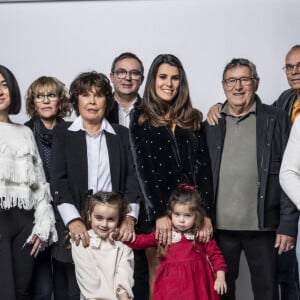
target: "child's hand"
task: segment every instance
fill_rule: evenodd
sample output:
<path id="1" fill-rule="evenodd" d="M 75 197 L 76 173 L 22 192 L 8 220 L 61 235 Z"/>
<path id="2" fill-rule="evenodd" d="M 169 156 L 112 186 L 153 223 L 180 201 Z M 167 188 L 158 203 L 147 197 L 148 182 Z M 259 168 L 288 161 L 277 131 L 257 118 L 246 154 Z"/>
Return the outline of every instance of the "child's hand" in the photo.
<path id="1" fill-rule="evenodd" d="M 222 295 L 226 293 L 227 291 L 227 285 L 225 279 L 225 272 L 223 271 L 218 271 L 217 274 L 216 279 L 214 283 L 214 289 L 218 294 Z"/>

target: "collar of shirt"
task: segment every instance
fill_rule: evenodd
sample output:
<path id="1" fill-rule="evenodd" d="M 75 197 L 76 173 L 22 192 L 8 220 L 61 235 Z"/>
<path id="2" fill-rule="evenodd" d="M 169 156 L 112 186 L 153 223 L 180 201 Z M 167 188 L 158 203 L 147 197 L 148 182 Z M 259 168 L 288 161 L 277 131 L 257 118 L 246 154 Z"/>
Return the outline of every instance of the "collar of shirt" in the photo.
<path id="1" fill-rule="evenodd" d="M 129 109 L 128 113 L 125 112 L 123 107 L 119 102 L 118 100 L 114 98 L 115 100 L 118 104 L 119 110 L 120 110 L 125 114 L 129 114 L 130 112 L 133 108 L 135 103 L 136 103 L 137 99 L 137 96 L 135 99 L 131 104 L 129 108 Z"/>
<path id="2" fill-rule="evenodd" d="M 236 117 L 230 114 L 228 110 L 228 102 L 226 102 L 223 107 L 221 111 L 224 115 L 233 117 L 239 119 L 243 119 L 249 115 L 249 114 L 254 113 L 255 115 L 256 111 L 256 103 L 255 101 L 249 110 L 246 114 L 239 117 Z"/>
<path id="3" fill-rule="evenodd" d="M 73 131 L 77 131 L 82 130 L 87 132 L 85 133 L 88 133 L 83 126 L 83 121 L 81 116 L 78 116 L 71 125 L 68 129 L 68 130 Z M 104 118 L 102 121 L 101 128 L 99 132 L 104 131 L 105 131 L 112 134 L 116 135 L 116 133 L 110 123 Z"/>
<path id="4" fill-rule="evenodd" d="M 107 239 L 105 240 L 101 238 L 95 233 L 93 229 L 89 229 L 91 230 L 88 230 L 89 235 L 91 239 L 90 240 L 90 246 L 93 248 L 99 249 L 103 243 L 109 243 L 110 246 L 114 248 L 118 248 L 119 247 L 119 243 L 117 242 L 112 243 Z"/>

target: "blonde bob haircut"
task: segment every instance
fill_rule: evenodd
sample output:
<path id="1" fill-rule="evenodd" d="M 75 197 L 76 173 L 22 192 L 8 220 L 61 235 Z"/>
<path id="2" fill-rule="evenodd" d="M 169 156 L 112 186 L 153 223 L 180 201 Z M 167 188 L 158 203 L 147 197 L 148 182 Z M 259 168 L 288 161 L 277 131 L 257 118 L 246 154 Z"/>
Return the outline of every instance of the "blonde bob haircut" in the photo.
<path id="1" fill-rule="evenodd" d="M 69 99 L 67 90 L 64 83 L 54 77 L 42 76 L 35 80 L 30 86 L 27 91 L 26 96 L 26 110 L 28 115 L 32 118 L 38 115 L 35 109 L 34 99 L 34 95 L 38 93 L 40 89 L 45 88 L 50 89 L 52 92 L 57 94 L 58 98 L 58 110 L 57 117 L 63 118 L 70 115 L 72 111 L 72 107 Z"/>

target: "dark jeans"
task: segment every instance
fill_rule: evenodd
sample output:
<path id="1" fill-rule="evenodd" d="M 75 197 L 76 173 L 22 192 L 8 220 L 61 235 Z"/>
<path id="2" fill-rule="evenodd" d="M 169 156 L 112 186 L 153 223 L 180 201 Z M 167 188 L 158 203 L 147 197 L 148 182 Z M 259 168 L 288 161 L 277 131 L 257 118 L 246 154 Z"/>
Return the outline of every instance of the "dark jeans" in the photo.
<path id="1" fill-rule="evenodd" d="M 148 264 L 146 256 L 144 250 L 136 250 L 138 251 L 134 251 L 134 259 L 135 263 L 134 274 L 134 285 L 133 289 L 134 299 L 137 300 L 145 300 L 149 299 L 149 283 Z"/>
<path id="2" fill-rule="evenodd" d="M 80 290 L 76 280 L 75 269 L 74 264 L 61 262 L 53 258 L 53 272 L 54 294 L 54 300 L 80 300 Z"/>
<path id="3" fill-rule="evenodd" d="M 295 249 L 288 251 L 279 256 L 279 281 L 281 292 L 281 300 L 300 300 L 300 292 L 299 283 L 298 268 Z"/>
<path id="4" fill-rule="evenodd" d="M 26 211 L 22 209 L 14 208 L 6 210 L 0 210 L 0 300 L 29 300 L 29 291 L 34 261 L 30 254 L 32 247 L 26 243 L 25 247 L 24 244 L 31 233 L 33 225 L 33 211 Z"/>
<path id="5" fill-rule="evenodd" d="M 53 289 L 52 266 L 51 259 L 51 250 L 48 246 L 43 252 L 40 252 L 35 260 L 31 286 L 30 293 L 30 300 L 51 300 L 52 293 Z"/>
<path id="6" fill-rule="evenodd" d="M 223 254 L 228 267 L 228 271 L 226 274 L 226 280 L 228 288 L 227 294 L 222 297 L 223 300 L 236 300 L 235 291 L 235 283 L 238 276 L 241 251 L 244 251 L 249 268 L 251 277 L 252 288 L 255 300 L 279 300 L 277 274 L 278 274 L 277 261 L 277 249 L 274 248 L 275 236 L 275 232 L 264 231 L 240 231 L 218 230 L 217 233 L 217 242 Z"/>

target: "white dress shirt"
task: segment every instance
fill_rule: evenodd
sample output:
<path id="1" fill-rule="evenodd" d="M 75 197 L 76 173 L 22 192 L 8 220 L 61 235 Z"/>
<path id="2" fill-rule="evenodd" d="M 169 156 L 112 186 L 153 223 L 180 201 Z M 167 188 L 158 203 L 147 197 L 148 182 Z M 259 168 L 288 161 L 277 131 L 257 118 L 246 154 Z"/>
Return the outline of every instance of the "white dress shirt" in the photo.
<path id="1" fill-rule="evenodd" d="M 137 101 L 137 97 L 132 103 L 129 108 L 128 112 L 126 112 L 122 105 L 121 106 L 117 99 L 116 101 L 118 102 L 118 110 L 119 124 L 128 128 L 129 128 L 130 120 L 130 113 L 133 108 L 136 101 Z"/>
<path id="2" fill-rule="evenodd" d="M 85 130 L 81 116 L 78 116 L 67 130 L 76 131 L 82 130 L 86 132 L 87 157 L 88 165 L 88 189 L 94 192 L 101 191 L 111 192 L 112 190 L 111 174 L 110 169 L 109 158 L 106 138 L 104 131 L 115 135 L 116 134 L 113 128 L 105 118 L 102 121 L 101 127 L 97 134 L 93 136 Z M 80 218 L 80 214 L 74 204 L 64 203 L 57 206 L 59 212 L 66 226 L 71 220 Z M 139 204 L 132 203 L 130 204 L 131 210 L 128 215 L 133 216 L 136 220 L 139 212 Z"/>

